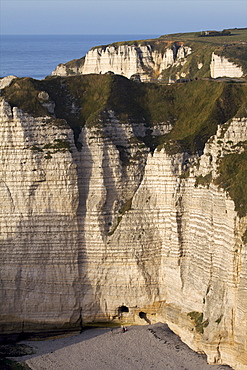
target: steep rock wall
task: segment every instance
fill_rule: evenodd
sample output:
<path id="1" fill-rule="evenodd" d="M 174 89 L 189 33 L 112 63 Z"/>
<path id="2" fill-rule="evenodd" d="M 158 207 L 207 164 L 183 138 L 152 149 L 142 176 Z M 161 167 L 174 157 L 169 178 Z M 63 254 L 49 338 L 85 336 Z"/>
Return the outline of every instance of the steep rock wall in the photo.
<path id="1" fill-rule="evenodd" d="M 118 313 L 117 308 L 123 305 L 129 307 L 129 313 L 122 315 L 128 320 L 141 323 L 139 312 L 145 312 L 147 323 L 165 319 L 173 330 L 189 345 L 195 350 L 205 352 L 210 363 L 227 363 L 237 369 L 246 369 L 246 292 L 244 287 L 246 283 L 246 247 L 241 238 L 246 229 L 247 219 L 238 219 L 234 207 L 234 203 L 225 192 L 212 185 L 195 187 L 195 177 L 202 173 L 202 169 L 193 167 L 191 174 L 187 179 L 179 178 L 188 159 L 186 155 L 179 154 L 171 157 L 162 150 L 149 155 L 142 181 L 133 198 L 131 208 L 122 218 L 114 233 L 108 237 L 105 246 L 101 242 L 101 248 L 105 248 L 105 253 L 98 267 L 100 289 L 95 285 L 94 291 L 98 291 L 97 298 L 103 314 L 110 318 Z M 231 138 L 233 143 L 246 136 L 246 121 L 235 120 L 226 132 L 227 141 Z M 220 129 L 209 149 L 212 156 L 220 150 L 218 142 L 221 135 Z M 207 160 L 207 171 L 214 171 L 207 152 L 201 159 L 203 169 Z M 94 259 L 87 264 L 90 276 L 95 266 Z M 95 224 L 92 233 L 100 235 Z M 214 144 L 215 152 L 211 149 Z"/>
<path id="2" fill-rule="evenodd" d="M 76 219 L 76 212 L 79 201 L 78 194 L 76 166 L 68 149 L 48 149 L 51 145 L 56 146 L 60 142 L 69 141 L 72 151 L 74 147 L 72 131 L 68 128 L 54 125 L 50 117 L 36 118 L 31 117 L 17 108 L 12 108 L 2 99 L 1 104 L 1 167 L 0 171 L 1 185 L 1 262 L 6 261 L 1 266 L 1 332 L 7 326 L 9 331 L 25 330 L 23 322 L 28 320 L 30 330 L 52 323 L 61 325 L 71 317 L 77 298 L 74 291 L 73 283 L 78 277 L 78 227 Z M 58 313 L 58 307 L 63 309 Z"/>
<path id="3" fill-rule="evenodd" d="M 151 76 L 157 78 L 161 72 L 169 67 L 185 63 L 187 55 L 191 54 L 191 49 L 186 46 L 174 44 L 171 48 L 166 48 L 165 52 L 160 52 L 152 49 L 151 45 L 142 45 L 136 46 L 135 45 L 125 45 L 115 46 L 109 45 L 109 46 L 93 48 L 85 55 L 85 61 L 78 65 L 60 64 L 52 74 L 53 75 L 65 76 L 69 74 L 87 74 L 94 73 L 98 74 L 110 72 L 117 74 L 123 75 L 128 78 L 134 75 L 139 75 L 142 81 L 149 80 Z"/>
<path id="4" fill-rule="evenodd" d="M 192 348 L 206 353 L 211 363 L 226 363 L 238 370 L 246 369 L 247 296 L 245 287 L 247 278 L 246 247 L 242 238 L 247 226 L 246 218 L 239 219 L 233 202 L 226 193 L 211 182 L 206 185 L 195 186 L 197 176 L 212 173 L 212 178 L 217 176 L 217 159 L 224 155 L 224 151 L 237 151 L 235 144 L 247 139 L 246 119 L 234 119 L 227 129 L 219 128 L 218 132 L 208 143 L 200 160 L 185 153 L 169 155 L 163 149 L 152 154 L 136 137 L 144 136 L 145 125 L 118 121 L 112 111 L 108 112 L 108 119 L 103 125 L 83 128 L 79 139 L 82 145 L 81 153 L 75 148 L 71 129 L 54 121 L 50 117 L 34 118 L 15 108 L 11 109 L 7 102 L 1 100 L 1 200 L 1 264 L 1 332 L 36 330 L 43 328 L 79 325 L 89 321 L 120 319 L 141 324 L 163 320 Z M 128 307 L 129 312 L 121 312 L 121 306 Z M 65 139 L 69 146 L 60 145 Z M 190 172 L 184 176 L 186 168 Z M 154 131 L 159 132 L 158 125 Z"/>
<path id="5" fill-rule="evenodd" d="M 218 55 L 214 53 L 212 53 L 211 63 L 210 66 L 211 76 L 212 78 L 225 77 L 234 77 L 239 78 L 243 76 L 243 72 L 242 68 L 231 62 L 226 58 Z"/>
<path id="6" fill-rule="evenodd" d="M 114 123 L 114 133 L 111 129 L 111 139 L 106 125 L 105 134 L 98 131 L 83 129 L 81 136 L 83 151 L 79 153 L 75 147 L 73 131 L 61 120 L 54 120 L 49 117 L 34 118 L 16 108 L 11 109 L 8 103 L 1 99 L 1 203 L 1 253 L 3 265 L 1 267 L 1 332 L 44 329 L 49 327 L 79 325 L 82 306 L 87 310 L 86 296 L 92 291 L 91 280 L 95 285 L 95 279 L 87 276 L 87 260 L 99 253 L 96 247 L 94 230 L 100 222 L 99 233 L 96 238 L 102 241 L 112 222 L 117 222 L 112 215 L 112 210 L 119 209 L 124 201 L 132 196 L 139 184 L 145 162 L 146 148 L 135 145 L 132 149 L 127 139 L 135 136 L 133 130 L 142 135 L 143 129 L 118 124 L 112 114 L 111 119 Z M 93 316 L 98 316 L 100 311 L 99 307 L 92 309 L 97 303 L 94 290 L 89 301 L 90 320 Z M 128 160 L 128 156 L 138 156 L 140 160 L 130 167 L 128 172 L 122 170 L 122 160 Z M 128 145 L 121 161 L 119 150 Z M 92 275 L 97 276 L 97 267 Z"/>
<path id="7" fill-rule="evenodd" d="M 168 46 L 162 51 L 154 48 L 150 45 L 141 45 L 137 46 L 125 44 L 116 46 L 111 45 L 100 47 L 96 47 L 88 51 L 85 58 L 58 65 L 51 75 L 64 76 L 79 74 L 89 74 L 94 73 L 98 74 L 111 73 L 122 75 L 129 78 L 138 76 L 142 81 L 150 81 L 150 79 L 162 79 L 162 74 L 168 69 L 173 67 L 170 74 L 178 79 L 183 78 L 192 73 L 192 79 L 194 74 L 204 66 L 207 53 L 211 56 L 211 63 L 205 64 L 205 72 L 208 71 L 207 75 L 213 78 L 224 77 L 239 78 L 244 76 L 243 68 L 228 60 L 226 57 L 220 56 L 213 52 L 212 55 L 210 49 L 204 51 L 204 53 L 201 57 L 194 55 L 194 59 L 197 60 L 197 68 L 189 64 L 187 66 L 188 56 L 197 52 L 190 47 L 183 45 L 183 43 L 174 42 L 172 45 Z M 185 64 L 187 68 L 181 69 Z M 178 69 L 175 72 L 174 67 Z"/>

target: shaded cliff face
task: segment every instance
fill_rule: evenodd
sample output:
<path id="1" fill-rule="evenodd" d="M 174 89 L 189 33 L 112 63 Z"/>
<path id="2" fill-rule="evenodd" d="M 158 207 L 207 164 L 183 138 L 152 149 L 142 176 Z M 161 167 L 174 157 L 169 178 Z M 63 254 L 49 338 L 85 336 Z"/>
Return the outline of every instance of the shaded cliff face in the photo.
<path id="1" fill-rule="evenodd" d="M 246 249 L 247 212 L 246 189 L 246 149 L 247 131 L 246 108 L 246 88 L 244 84 L 215 83 L 207 81 L 195 81 L 190 84 L 163 86 L 138 84 L 119 76 L 91 76 L 51 78 L 41 81 L 29 79 L 16 79 L 2 91 L 1 108 L 1 227 L 1 313 L 0 320 L 2 333 L 66 327 L 79 327 L 85 322 L 119 320 L 134 323 L 165 321 L 192 348 L 206 353 L 211 363 L 226 363 L 237 369 L 246 369 L 247 296 L 245 287 L 247 278 Z"/>
<path id="2" fill-rule="evenodd" d="M 235 29 L 216 36 L 201 37 L 202 33 L 194 33 L 167 35 L 162 36 L 157 39 L 147 40 L 141 40 L 121 42 L 95 47 L 88 51 L 86 55 L 79 59 L 73 60 L 67 63 L 58 65 L 51 75 L 64 76 L 96 73 L 98 74 L 113 73 L 137 80 L 146 81 L 172 81 L 180 79 L 188 79 L 208 77 L 214 78 L 223 77 L 233 77 L 240 78 L 246 75 L 247 71 L 247 58 L 246 51 L 247 33 L 246 29 Z"/>

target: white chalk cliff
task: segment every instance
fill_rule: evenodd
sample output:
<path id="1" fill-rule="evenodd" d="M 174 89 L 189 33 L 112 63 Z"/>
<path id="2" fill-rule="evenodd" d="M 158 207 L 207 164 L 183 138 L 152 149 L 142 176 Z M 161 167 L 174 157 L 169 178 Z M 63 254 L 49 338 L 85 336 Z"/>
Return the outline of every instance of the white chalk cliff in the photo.
<path id="1" fill-rule="evenodd" d="M 139 79 L 144 82 L 154 79 L 161 79 L 164 72 L 169 69 L 173 79 L 186 78 L 191 72 L 193 68 L 188 60 L 188 56 L 193 55 L 197 60 L 197 67 L 193 73 L 200 70 L 203 67 L 212 78 L 225 77 L 234 77 L 239 78 L 244 76 L 244 72 L 242 67 L 222 56 L 217 55 L 217 52 L 211 53 L 211 62 L 206 65 L 204 60 L 209 50 L 204 50 L 205 55 L 196 55 L 197 51 L 181 42 L 175 42 L 171 43 L 166 43 L 162 50 L 151 45 L 130 45 L 126 44 L 102 46 L 96 47 L 89 50 L 84 58 L 58 65 L 56 69 L 50 74 L 53 76 L 65 76 L 77 74 L 102 74 L 111 72 L 129 78 L 138 76 Z"/>
<path id="2" fill-rule="evenodd" d="M 243 238 L 247 225 L 247 217 L 238 217 L 233 199 L 211 181 L 207 186 L 195 186 L 197 177 L 211 174 L 213 180 L 217 175 L 218 159 L 225 154 L 239 150 L 237 143 L 247 140 L 247 118 L 233 118 L 228 126 L 219 126 L 217 133 L 207 143 L 202 156 L 192 156 L 187 153 L 167 154 L 164 149 L 151 152 L 137 137 L 144 137 L 146 128 L 145 123 L 120 122 L 113 111 L 109 111 L 103 126 L 84 126 L 78 139 L 82 145 L 81 152 L 75 147 L 73 132 L 66 123 L 58 122 L 47 116 L 35 118 L 16 107 L 12 108 L 6 100 L 1 97 L 0 108 L 0 154 L 1 158 L 0 177 L 0 242 L 1 254 L 0 325 L 2 333 L 75 326 L 92 321 L 120 319 L 130 323 L 140 323 L 164 321 L 194 350 L 206 353 L 209 363 L 227 364 L 238 370 L 247 370 L 247 260 L 247 246 Z M 116 56 L 108 47 L 99 56 L 97 48 L 89 54 L 83 67 L 104 72 L 112 65 L 130 76 L 143 69 L 131 47 L 123 47 Z M 163 134 L 171 128 L 161 123 L 153 128 L 153 134 Z M 154 58 L 147 47 L 141 50 L 146 62 L 152 65 Z M 159 62 L 169 64 L 174 58 L 168 55 Z M 129 63 L 121 64 L 121 60 L 129 56 Z"/>
<path id="3" fill-rule="evenodd" d="M 242 67 L 237 65 L 236 64 L 231 62 L 226 58 L 222 56 L 220 56 L 214 53 L 212 53 L 211 63 L 210 66 L 211 76 L 212 78 L 225 77 L 235 77 L 239 78 L 243 76 L 244 75 Z"/>
<path id="4" fill-rule="evenodd" d="M 191 48 L 180 43 L 173 43 L 172 45 L 166 48 L 164 52 L 153 49 L 151 45 L 139 45 L 137 46 L 125 44 L 117 46 L 110 45 L 102 47 L 97 47 L 92 49 L 86 54 L 85 59 L 81 64 L 70 65 L 62 64 L 58 65 L 55 71 L 52 72 L 52 75 L 65 76 L 69 74 L 91 74 L 89 73 L 103 74 L 108 72 L 112 72 L 129 78 L 134 75 L 139 75 L 142 81 L 150 80 L 151 77 L 156 78 L 167 68 L 173 66 L 183 65 L 186 61 L 187 56 L 191 53 Z"/>
<path id="5" fill-rule="evenodd" d="M 16 76 L 11 75 L 0 79 L 0 89 L 4 89 L 7 86 L 12 82 L 12 80 L 16 78 Z"/>

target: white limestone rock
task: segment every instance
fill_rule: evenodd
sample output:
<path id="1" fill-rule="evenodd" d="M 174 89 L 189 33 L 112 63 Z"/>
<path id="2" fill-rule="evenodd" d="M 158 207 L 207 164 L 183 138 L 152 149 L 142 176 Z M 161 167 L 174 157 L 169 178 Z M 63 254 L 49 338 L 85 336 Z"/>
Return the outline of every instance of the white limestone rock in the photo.
<path id="1" fill-rule="evenodd" d="M 185 64 L 187 56 L 191 53 L 191 48 L 182 45 L 176 46 L 174 44 L 173 48 L 167 48 L 164 53 L 159 52 L 151 47 L 151 45 L 141 45 L 137 46 L 124 44 L 117 46 L 110 45 L 103 47 L 97 47 L 90 50 L 85 56 L 85 60 L 80 66 L 70 67 L 70 72 L 66 69 L 66 64 L 60 64 L 52 74 L 53 75 L 66 76 L 72 72 L 78 74 L 88 74 L 92 73 L 101 74 L 112 72 L 129 78 L 134 75 L 139 75 L 142 81 L 150 80 L 153 74 L 160 75 L 162 71 L 173 65 Z"/>
<path id="2" fill-rule="evenodd" d="M 50 98 L 49 94 L 45 91 L 41 91 L 38 95 L 38 99 L 40 100 L 41 105 L 47 109 L 48 113 L 54 115 L 55 108 L 55 104 Z"/>
<path id="3" fill-rule="evenodd" d="M 149 322 L 165 321 L 194 350 L 206 353 L 209 363 L 227 364 L 238 370 L 246 370 L 247 356 L 246 340 L 247 324 L 247 265 L 246 260 L 247 246 L 241 239 L 247 227 L 247 217 L 239 219 L 233 202 L 227 193 L 213 184 L 195 186 L 196 177 L 210 173 L 217 177 L 217 156 L 223 155 L 226 148 L 235 151 L 237 142 L 247 140 L 247 119 L 233 119 L 225 131 L 221 126 L 215 136 L 208 142 L 197 166 L 191 166 L 198 158 L 185 153 L 169 155 L 163 150 L 150 153 L 141 141 L 146 129 L 145 123 L 122 122 L 117 119 L 113 111 L 106 112 L 106 120 L 93 127 L 84 126 L 79 139 L 83 148 L 79 153 L 74 144 L 73 132 L 65 125 L 59 128 L 50 117 L 33 118 L 17 108 L 12 108 L 2 99 L 0 103 L 0 154 L 1 158 L 0 179 L 0 249 L 1 256 L 0 323 L 2 332 L 9 332 L 43 329 L 56 326 L 77 326 L 88 321 L 113 320 L 119 318 L 130 323 L 145 324 Z M 65 140 L 70 147 L 57 150 L 55 144 Z M 152 133 L 162 132 L 161 124 L 157 124 Z M 189 166 L 188 178 L 181 176 Z M 121 306 L 128 307 L 129 312 L 121 312 Z M 141 318 L 140 312 L 144 312 L 147 321 Z M 163 131 L 171 129 L 168 124 Z"/>
<path id="4" fill-rule="evenodd" d="M 0 103 L 0 120 L 1 126 L 0 133 L 1 141 L 0 154 L 1 158 L 0 179 L 1 204 L 0 219 L 1 230 L 0 241 L 1 254 L 5 262 L 1 267 L 1 332 L 4 332 L 4 326 L 9 324 L 9 330 L 18 330 L 21 321 L 29 321 L 31 331 L 37 324 L 41 326 L 45 323 L 53 322 L 62 323 L 68 321 L 72 314 L 77 299 L 74 292 L 73 283 L 78 277 L 78 269 L 76 265 L 78 250 L 76 246 L 77 225 L 74 221 L 78 202 L 77 178 L 76 165 L 73 161 L 69 150 L 63 149 L 49 149 L 49 145 L 55 146 L 60 142 L 68 142 L 71 150 L 75 150 L 73 134 L 70 129 L 55 126 L 50 117 L 33 118 L 16 108 L 12 109 L 3 99 Z M 63 308 L 60 314 L 56 311 L 59 306 Z M 45 315 L 45 319 L 40 314 L 42 310 Z"/>
<path id="5" fill-rule="evenodd" d="M 56 67 L 57 68 L 53 71 L 52 71 L 51 75 L 54 76 L 67 76 L 67 69 L 65 65 L 61 63 Z"/>
<path id="6" fill-rule="evenodd" d="M 17 78 L 17 77 L 13 75 L 8 75 L 10 76 L 7 76 L 3 78 L 0 79 L 0 90 L 5 88 L 6 87 L 10 85 L 10 84 L 13 80 L 13 79 Z"/>
<path id="7" fill-rule="evenodd" d="M 243 72 L 242 67 L 238 66 L 235 64 L 231 62 L 226 58 L 218 55 L 214 53 L 212 53 L 211 63 L 210 66 L 211 76 L 212 78 L 225 77 L 230 77 L 235 78 L 233 77 L 239 78 L 243 76 Z"/>
<path id="8" fill-rule="evenodd" d="M 162 72 L 173 66 L 176 67 L 182 66 L 187 63 L 187 58 L 192 52 L 192 48 L 181 43 L 175 42 L 171 46 L 167 46 L 165 50 L 161 52 L 149 45 L 134 45 L 122 44 L 118 46 L 111 45 L 92 48 L 88 52 L 85 57 L 80 60 L 80 63 L 59 64 L 55 70 L 50 75 L 66 76 L 73 74 L 92 74 L 90 73 L 102 74 L 111 72 L 117 74 L 130 78 L 133 76 L 139 76 L 141 81 L 149 81 L 153 78 L 158 79 L 162 77 Z M 231 62 L 226 58 L 218 55 L 213 52 L 212 54 L 210 66 L 208 65 L 212 78 L 225 77 L 239 78 L 244 75 L 242 67 Z M 197 66 L 199 71 L 204 66 L 204 63 L 198 61 Z M 185 77 L 184 72 L 177 72 L 177 80 L 181 77 Z"/>

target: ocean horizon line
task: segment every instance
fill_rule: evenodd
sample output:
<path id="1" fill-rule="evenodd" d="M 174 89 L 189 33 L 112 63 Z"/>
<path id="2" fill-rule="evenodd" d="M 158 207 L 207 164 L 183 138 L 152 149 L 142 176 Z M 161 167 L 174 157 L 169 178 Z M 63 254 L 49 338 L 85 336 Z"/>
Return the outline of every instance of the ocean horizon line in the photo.
<path id="1" fill-rule="evenodd" d="M 158 36 L 161 34 L 145 34 L 139 33 L 133 34 L 135 33 L 128 34 L 130 33 L 124 34 L 110 34 L 96 33 L 94 34 L 1 34 L 1 36 L 16 36 L 14 37 L 21 36 L 19 37 L 28 36 L 133 36 L 137 35 L 146 36 L 152 35 L 153 36 Z"/>
<path id="2" fill-rule="evenodd" d="M 1 49 L 0 72 L 1 78 L 10 75 L 14 75 L 20 77 L 31 77 L 37 79 L 42 79 L 51 74 L 58 64 L 65 63 L 71 60 L 83 57 L 92 47 L 111 44 L 115 42 L 124 42 L 141 40 L 154 39 L 159 37 L 159 35 L 151 34 L 143 34 L 139 33 L 133 34 L 126 34 L 63 34 L 26 34 L 22 35 L 6 34 L 1 36 Z"/>

